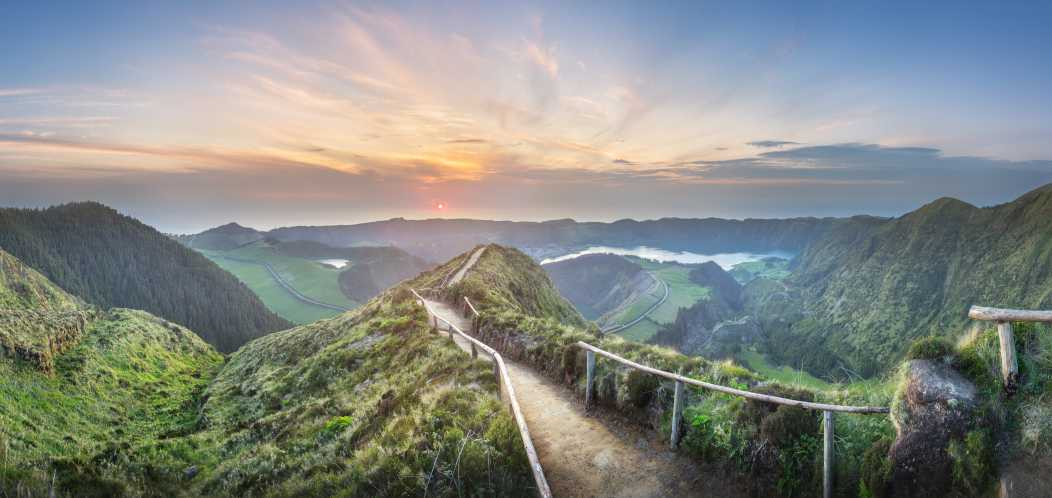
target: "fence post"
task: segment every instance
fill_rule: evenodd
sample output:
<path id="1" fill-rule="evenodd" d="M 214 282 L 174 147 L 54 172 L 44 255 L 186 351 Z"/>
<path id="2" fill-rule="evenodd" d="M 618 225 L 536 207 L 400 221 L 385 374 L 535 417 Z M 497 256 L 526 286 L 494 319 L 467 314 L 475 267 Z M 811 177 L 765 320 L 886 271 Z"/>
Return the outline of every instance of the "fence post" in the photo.
<path id="1" fill-rule="evenodd" d="M 684 383 L 677 380 L 675 383 L 674 398 L 671 433 L 671 445 L 672 449 L 676 449 L 678 444 L 682 413 L 682 408 L 684 392 Z"/>
<path id="2" fill-rule="evenodd" d="M 586 352 L 586 408 L 592 404 L 595 363 L 596 360 L 594 351 L 588 350 Z"/>
<path id="3" fill-rule="evenodd" d="M 1006 321 L 997 322 L 1000 345 L 1000 352 L 1001 366 L 1004 388 L 1008 394 L 1014 394 L 1018 386 L 1018 370 L 1012 324 Z"/>
<path id="4" fill-rule="evenodd" d="M 471 342 L 471 351 L 472 357 L 473 359 L 477 359 L 478 355 L 477 348 L 474 342 Z"/>
<path id="5" fill-rule="evenodd" d="M 833 413 L 830 411 L 823 411 L 823 422 L 824 442 L 823 455 L 824 461 L 823 472 L 823 494 L 824 498 L 831 498 L 833 493 L 834 453 L 833 454 L 834 434 Z"/>

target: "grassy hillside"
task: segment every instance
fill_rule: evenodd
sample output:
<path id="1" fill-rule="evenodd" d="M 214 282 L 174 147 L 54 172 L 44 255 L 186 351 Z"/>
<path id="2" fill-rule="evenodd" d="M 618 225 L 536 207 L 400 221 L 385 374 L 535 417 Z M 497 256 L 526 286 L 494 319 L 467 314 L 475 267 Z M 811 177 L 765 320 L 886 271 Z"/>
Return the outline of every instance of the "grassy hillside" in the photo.
<path id="1" fill-rule="evenodd" d="M 480 261 L 478 269 L 470 271 L 462 282 L 447 292 L 449 299 L 468 295 L 481 311 L 480 338 L 500 348 L 504 357 L 530 366 L 584 395 L 585 354 L 573 344 L 582 340 L 638 362 L 715 383 L 801 399 L 847 404 L 886 405 L 891 403 L 893 384 L 839 386 L 812 390 L 781 385 L 728 361 L 717 362 L 683 355 L 669 349 L 630 341 L 614 336 L 600 337 L 596 327 L 582 328 L 576 319 L 568 319 L 562 306 L 552 304 L 553 285 L 535 277 L 540 266 L 515 249 L 490 244 Z M 688 390 L 681 451 L 703 462 L 719 464 L 753 486 L 758 496 L 814 496 L 821 488 L 821 444 L 818 413 L 787 407 L 778 408 L 725 395 Z M 645 427 L 659 431 L 666 438 L 670 431 L 673 383 L 603 360 L 597 362 L 596 395 L 600 404 Z M 837 416 L 837 496 L 859 496 L 864 457 L 875 442 L 891 437 L 894 429 L 888 416 Z M 419 281 L 424 287 L 441 280 L 441 273 L 460 266 L 457 260 L 439 268 L 431 279 Z"/>
<path id="2" fill-rule="evenodd" d="M 311 241 L 280 241 L 269 239 L 261 239 L 226 250 L 197 249 L 203 254 L 223 268 L 231 272 L 256 293 L 271 310 L 294 323 L 303 324 L 338 315 L 339 310 L 313 304 L 299 299 L 272 276 L 265 265 L 269 264 L 282 280 L 298 292 L 316 301 L 348 309 L 354 308 L 395 284 L 420 273 L 431 265 L 394 247 L 366 247 L 338 248 Z M 328 260 L 344 262 L 344 267 L 324 263 Z"/>
<path id="3" fill-rule="evenodd" d="M 235 278 L 199 254 L 186 248 L 150 227 L 97 203 L 75 203 L 40 210 L 26 209 L 0 209 L 0 247 L 38 271 L 60 287 L 89 303 L 102 307 L 125 307 L 145 310 L 191 328 L 220 351 L 232 351 L 249 340 L 289 326 L 289 322 L 270 312 L 252 292 Z"/>
<path id="4" fill-rule="evenodd" d="M 562 296 L 566 297 L 586 319 L 603 321 L 604 315 L 621 312 L 627 301 L 636 301 L 648 292 L 657 283 L 639 265 L 620 256 L 607 254 L 590 254 L 559 262 L 548 264 L 543 267 Z"/>
<path id="5" fill-rule="evenodd" d="M 941 199 L 894 220 L 862 218 L 840 226 L 801 255 L 787 283 L 801 294 L 801 306 L 807 317 L 792 325 L 790 330 L 773 336 L 770 351 L 777 361 L 795 365 L 802 360 L 809 371 L 826 376 L 847 370 L 866 377 L 893 368 L 914 338 L 933 335 L 955 338 L 971 327 L 966 310 L 973 304 L 1015 308 L 1052 309 L 1052 186 L 1047 186 L 1001 206 L 978 208 L 953 199 Z"/>
<path id="6" fill-rule="evenodd" d="M 430 334 L 425 314 L 404 285 L 382 295 L 352 313 L 273 334 L 248 344 L 223 363 L 223 358 L 190 331 L 144 312 L 119 309 L 95 314 L 73 347 L 55 355 L 52 373 L 10 355 L 0 355 L 0 496 L 66 496 L 481 496 L 533 496 L 532 479 L 517 428 L 498 399 L 490 365 L 472 359 L 444 337 Z"/>
<path id="7" fill-rule="evenodd" d="M 222 357 L 189 330 L 143 312 L 115 308 L 89 321 L 77 343 L 55 357 L 53 373 L 42 373 L 34 364 L 9 357 L 0 357 L 0 495 L 45 496 L 48 484 L 53 478 L 60 496 L 98 496 L 164 494 L 152 486 L 163 483 L 175 490 L 184 469 L 167 467 L 160 462 L 148 461 L 157 452 L 178 451 L 171 439 L 195 429 L 202 393 L 222 363 Z M 130 458 L 143 458 L 139 463 L 129 463 Z"/>

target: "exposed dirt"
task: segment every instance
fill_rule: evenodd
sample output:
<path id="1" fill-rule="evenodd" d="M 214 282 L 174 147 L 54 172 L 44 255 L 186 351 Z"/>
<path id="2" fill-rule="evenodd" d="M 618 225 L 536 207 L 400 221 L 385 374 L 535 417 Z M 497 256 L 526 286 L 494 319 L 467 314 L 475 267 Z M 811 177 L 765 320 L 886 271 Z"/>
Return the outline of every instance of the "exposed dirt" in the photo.
<path id="1" fill-rule="evenodd" d="M 451 286 L 461 281 L 469 270 L 475 265 L 481 256 L 485 249 L 485 246 L 481 247 L 472 254 L 469 259 L 448 282 L 446 286 Z"/>
<path id="2" fill-rule="evenodd" d="M 536 449 L 553 493 L 557 497 L 725 497 L 748 496 L 742 486 L 727 479 L 724 474 L 710 470 L 706 471 L 689 459 L 671 451 L 666 444 L 640 428 L 599 412 L 586 414 L 582 401 L 577 399 L 571 391 L 527 367 L 505 360 Z M 427 301 L 434 312 L 463 330 L 468 330 L 470 323 L 446 303 Z M 470 343 L 454 333 L 454 339 L 463 350 L 470 351 Z M 479 358 L 489 358 L 480 352 Z"/>

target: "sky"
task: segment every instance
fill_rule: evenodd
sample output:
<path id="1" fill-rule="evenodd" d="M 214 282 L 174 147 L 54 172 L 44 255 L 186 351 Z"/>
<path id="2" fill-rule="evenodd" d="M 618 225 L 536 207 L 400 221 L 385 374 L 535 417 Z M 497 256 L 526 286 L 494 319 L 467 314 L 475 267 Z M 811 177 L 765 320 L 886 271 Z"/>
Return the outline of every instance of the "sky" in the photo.
<path id="1" fill-rule="evenodd" d="M 997 205 L 1052 180 L 1052 3 L 1029 4 L 797 2 L 187 2 L 4 2 L 0 13 L 0 205 L 38 207 L 80 200 L 98 200 L 168 232 L 192 232 L 231 221 L 257 227 L 352 223 L 397 217 L 538 220 L 561 218 L 608 221 L 624 218 L 900 215 L 941 196 L 953 196 L 978 205 Z"/>

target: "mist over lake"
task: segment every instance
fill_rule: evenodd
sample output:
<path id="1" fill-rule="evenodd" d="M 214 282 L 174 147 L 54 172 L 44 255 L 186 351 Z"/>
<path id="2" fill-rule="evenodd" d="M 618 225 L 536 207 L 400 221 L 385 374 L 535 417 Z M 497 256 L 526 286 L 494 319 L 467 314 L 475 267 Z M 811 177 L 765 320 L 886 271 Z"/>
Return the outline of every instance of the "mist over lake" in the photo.
<path id="1" fill-rule="evenodd" d="M 769 257 L 776 257 L 790 260 L 794 255 L 787 252 L 778 251 L 766 253 L 749 253 L 745 252 L 706 254 L 702 254 L 685 251 L 672 251 L 646 246 L 638 246 L 634 248 L 622 248 L 606 246 L 591 246 L 581 251 L 541 261 L 541 265 L 564 261 L 591 254 L 609 254 L 625 256 L 632 256 L 662 262 L 675 262 L 685 264 L 698 264 L 711 261 L 728 270 L 740 263 L 759 260 Z"/>

